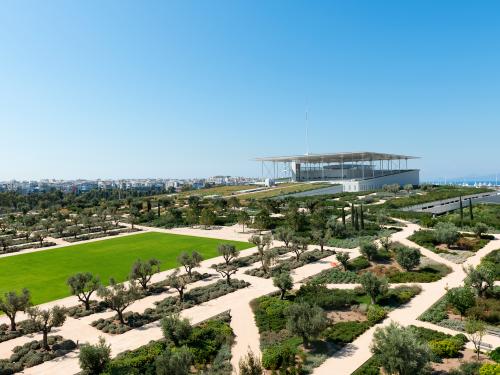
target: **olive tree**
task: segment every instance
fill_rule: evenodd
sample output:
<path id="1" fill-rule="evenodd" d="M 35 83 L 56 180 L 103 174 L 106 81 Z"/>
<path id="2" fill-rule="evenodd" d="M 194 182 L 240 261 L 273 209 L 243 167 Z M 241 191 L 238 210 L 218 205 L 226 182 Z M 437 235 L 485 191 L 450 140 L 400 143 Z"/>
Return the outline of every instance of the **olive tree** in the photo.
<path id="1" fill-rule="evenodd" d="M 204 226 L 205 230 L 206 229 L 214 224 L 216 220 L 216 216 L 214 212 L 211 210 L 207 208 L 203 208 L 201 212 L 199 220 L 200 224 Z"/>
<path id="2" fill-rule="evenodd" d="M 371 272 L 365 272 L 360 277 L 360 282 L 365 292 L 370 296 L 372 304 L 376 304 L 376 297 L 387 294 L 388 288 L 388 280 L 384 277 L 378 277 Z"/>
<path id="3" fill-rule="evenodd" d="M 220 244 L 218 247 L 218 252 L 220 256 L 222 256 L 224 260 L 226 265 L 229 265 L 231 261 L 239 256 L 239 253 L 235 246 L 231 244 Z"/>
<path id="4" fill-rule="evenodd" d="M 267 272 L 268 270 L 265 263 L 265 251 L 268 250 L 273 240 L 272 236 L 270 234 L 266 234 L 262 236 L 258 235 L 252 235 L 249 241 L 250 243 L 254 244 L 257 248 L 259 256 L 263 269 Z"/>
<path id="5" fill-rule="evenodd" d="M 294 235 L 294 233 L 293 229 L 287 226 L 281 226 L 276 229 L 275 234 L 275 238 L 280 241 L 284 242 L 286 248 L 289 248 L 290 243 L 293 239 Z"/>
<path id="6" fill-rule="evenodd" d="M 66 319 L 66 312 L 65 308 L 56 305 L 50 309 L 44 310 L 37 307 L 32 308 L 28 309 L 28 312 L 30 323 L 34 328 L 35 330 L 42 331 L 43 337 L 42 341 L 42 345 L 43 349 L 48 350 L 50 349 L 48 342 L 48 335 L 54 327 L 59 327 L 63 325 Z"/>
<path id="7" fill-rule="evenodd" d="M 445 222 L 439 222 L 435 227 L 434 237 L 438 242 L 446 244 L 449 247 L 457 242 L 459 237 L 459 233 L 457 227 L 453 223 Z"/>
<path id="8" fill-rule="evenodd" d="M 182 342 L 189 338 L 192 331 L 192 327 L 188 319 L 184 318 L 183 319 L 177 314 L 168 315 L 161 320 L 161 325 L 163 334 L 165 338 L 173 343 L 176 347 L 180 346 Z"/>
<path id="9" fill-rule="evenodd" d="M 91 295 L 99 289 L 101 285 L 99 277 L 95 276 L 89 272 L 84 273 L 78 273 L 68 278 L 67 283 L 70 288 L 72 295 L 76 295 L 80 302 L 84 304 L 86 310 L 90 310 L 90 301 Z"/>
<path id="10" fill-rule="evenodd" d="M 477 356 L 477 360 L 481 359 L 480 358 L 480 351 L 482 340 L 486 332 L 486 327 L 485 323 L 480 320 L 472 319 L 468 319 L 465 324 L 465 331 L 469 339 L 473 343 Z"/>
<path id="11" fill-rule="evenodd" d="M 342 265 L 344 269 L 344 271 L 347 271 L 348 263 L 348 262 L 350 258 L 350 254 L 347 252 L 337 252 L 336 254 L 336 258 Z"/>
<path id="12" fill-rule="evenodd" d="M 238 267 L 234 264 L 216 264 L 215 269 L 221 276 L 222 277 L 226 279 L 226 282 L 229 286 L 231 283 L 231 276 L 235 274 L 238 270 Z"/>
<path id="13" fill-rule="evenodd" d="M 308 246 L 308 242 L 307 238 L 303 237 L 299 237 L 295 236 L 293 240 L 290 249 L 294 252 L 296 257 L 296 261 L 299 262 L 301 254 L 305 252 L 307 250 Z"/>
<path id="14" fill-rule="evenodd" d="M 280 299 L 283 300 L 287 291 L 291 290 L 293 287 L 293 280 L 291 276 L 289 271 L 285 270 L 281 272 L 273 278 L 273 285 L 279 289 L 280 289 Z"/>
<path id="15" fill-rule="evenodd" d="M 320 247 L 320 251 L 323 252 L 324 250 L 324 246 L 327 245 L 328 241 L 330 237 L 330 231 L 322 229 L 317 229 L 312 232 L 312 236 L 314 240 Z"/>
<path id="16" fill-rule="evenodd" d="M 79 359 L 80 368 L 81 368 L 84 375 L 97 375 L 103 373 L 111 360 L 111 349 L 110 345 L 106 344 L 104 337 L 99 337 L 99 341 L 96 345 L 92 345 L 88 344 L 84 345 L 80 348 Z"/>
<path id="17" fill-rule="evenodd" d="M 132 280 L 136 280 L 141 286 L 144 291 L 147 291 L 149 283 L 154 274 L 158 273 L 160 270 L 160 260 L 153 258 L 146 261 L 138 260 L 134 262 L 132 266 L 129 278 Z"/>
<path id="18" fill-rule="evenodd" d="M 447 291 L 446 298 L 447 302 L 451 304 L 455 309 L 459 311 L 462 319 L 468 309 L 472 307 L 476 304 L 475 296 L 471 288 L 467 287 L 457 287 L 451 289 Z"/>
<path id="19" fill-rule="evenodd" d="M 19 312 L 26 312 L 31 305 L 31 298 L 30 293 L 27 289 L 23 289 L 19 295 L 17 292 L 13 291 L 5 293 L 4 298 L 0 298 L 0 310 L 9 318 L 10 322 L 10 331 L 16 331 L 16 314 Z"/>
<path id="20" fill-rule="evenodd" d="M 124 320 L 123 315 L 124 310 L 130 306 L 139 296 L 136 284 L 133 282 L 129 282 L 129 286 L 127 287 L 122 283 L 117 283 L 112 277 L 109 283 L 109 287 L 101 286 L 98 291 L 98 295 L 103 299 L 110 309 L 116 312 L 119 320 L 121 324 L 126 324 Z"/>
<path id="21" fill-rule="evenodd" d="M 306 303 L 298 303 L 290 305 L 286 310 L 287 322 L 286 326 L 291 333 L 301 337 L 305 347 L 308 347 L 309 341 L 318 336 L 326 327 L 328 322 L 324 310 L 317 306 L 312 306 Z"/>
<path id="22" fill-rule="evenodd" d="M 421 257 L 421 253 L 419 249 L 403 246 L 399 246 L 395 252 L 395 257 L 398 264 L 407 271 L 410 271 L 420 265 Z"/>
<path id="23" fill-rule="evenodd" d="M 186 275 L 179 275 L 179 270 L 177 269 L 167 278 L 167 282 L 169 286 L 175 289 L 176 289 L 179 294 L 179 302 L 183 303 L 184 299 L 184 292 L 189 282 L 188 278 L 190 277 Z"/>
<path id="24" fill-rule="evenodd" d="M 481 236 L 487 233 L 489 229 L 487 225 L 483 223 L 476 223 L 476 224 L 473 229 L 473 230 L 475 234 L 478 238 L 481 238 Z"/>
<path id="25" fill-rule="evenodd" d="M 186 375 L 190 374 L 190 368 L 193 361 L 193 356 L 191 352 L 188 348 L 184 346 L 175 350 L 169 348 L 165 348 L 161 354 L 156 357 L 155 362 L 156 375 Z"/>
<path id="26" fill-rule="evenodd" d="M 202 255 L 200 254 L 196 251 L 192 251 L 191 254 L 188 253 L 184 251 L 178 256 L 177 260 L 179 264 L 183 266 L 190 279 L 192 278 L 192 272 L 195 267 L 199 267 L 203 259 Z"/>
<path id="27" fill-rule="evenodd" d="M 475 289 L 479 297 L 483 297 L 485 293 L 489 290 L 493 288 L 495 281 L 496 276 L 496 272 L 495 265 L 490 262 L 486 262 L 479 265 L 475 268 L 471 265 L 464 267 L 464 271 L 465 271 L 467 275 L 465 279 L 465 284 Z"/>
<path id="28" fill-rule="evenodd" d="M 360 250 L 361 254 L 365 256 L 368 260 L 372 260 L 376 255 L 378 251 L 377 246 L 372 242 L 363 242 L 360 246 Z"/>
<path id="29" fill-rule="evenodd" d="M 410 375 L 424 374 L 431 358 L 431 354 L 428 345 L 420 342 L 416 333 L 409 327 L 402 327 L 392 321 L 388 326 L 381 328 L 377 328 L 374 333 L 371 347 L 371 351 L 377 358 L 384 370 L 387 374 Z"/>

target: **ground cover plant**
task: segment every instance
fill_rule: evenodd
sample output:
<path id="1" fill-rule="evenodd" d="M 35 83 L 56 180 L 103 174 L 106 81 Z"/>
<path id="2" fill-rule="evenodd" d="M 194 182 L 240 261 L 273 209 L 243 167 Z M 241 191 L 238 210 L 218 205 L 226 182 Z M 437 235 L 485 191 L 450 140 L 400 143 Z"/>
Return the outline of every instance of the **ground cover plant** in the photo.
<path id="1" fill-rule="evenodd" d="M 126 280 L 132 263 L 139 257 L 144 259 L 155 258 L 161 260 L 161 271 L 177 267 L 177 257 L 181 252 L 195 249 L 206 259 L 217 256 L 217 245 L 223 243 L 233 243 L 239 250 L 251 247 L 250 243 L 225 241 L 207 238 L 169 234 L 151 232 L 72 246 L 0 259 L 0 295 L 11 290 L 17 290 L 22 286 L 30 290 L 33 296 L 33 303 L 37 304 L 65 297 L 70 294 L 66 281 L 68 277 L 78 272 L 91 272 L 101 278 L 105 282 L 113 275 L 118 282 Z M 9 271 L 14 269 L 19 271 L 14 273 Z"/>
<path id="2" fill-rule="evenodd" d="M 35 340 L 26 343 L 21 346 L 17 346 L 13 348 L 10 358 L 0 360 L 0 374 L 11 374 L 22 371 L 25 368 L 33 367 L 55 358 L 63 356 L 75 349 L 78 346 L 71 340 L 65 340 L 60 336 L 49 336 L 48 338 L 49 350 L 43 349 L 42 341 Z"/>

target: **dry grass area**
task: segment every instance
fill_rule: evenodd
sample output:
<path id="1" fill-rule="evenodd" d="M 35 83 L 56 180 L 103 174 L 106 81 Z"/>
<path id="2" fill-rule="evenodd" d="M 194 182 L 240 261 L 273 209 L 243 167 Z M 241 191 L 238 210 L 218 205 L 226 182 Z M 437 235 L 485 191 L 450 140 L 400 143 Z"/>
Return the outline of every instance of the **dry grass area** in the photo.
<path id="1" fill-rule="evenodd" d="M 313 190 L 332 186 L 331 184 L 319 183 L 290 183 L 288 184 L 280 184 L 279 186 L 275 187 L 265 190 L 256 192 L 237 195 L 239 199 L 258 199 L 269 198 L 295 193 Z"/>
<path id="2" fill-rule="evenodd" d="M 432 369 L 437 372 L 441 373 L 448 373 L 451 369 L 456 369 L 463 363 L 468 362 L 477 361 L 476 353 L 470 349 L 466 349 L 462 352 L 463 356 L 459 358 L 444 358 L 441 363 L 432 363 Z M 495 363 L 485 355 L 480 353 L 480 362 L 483 363 Z"/>

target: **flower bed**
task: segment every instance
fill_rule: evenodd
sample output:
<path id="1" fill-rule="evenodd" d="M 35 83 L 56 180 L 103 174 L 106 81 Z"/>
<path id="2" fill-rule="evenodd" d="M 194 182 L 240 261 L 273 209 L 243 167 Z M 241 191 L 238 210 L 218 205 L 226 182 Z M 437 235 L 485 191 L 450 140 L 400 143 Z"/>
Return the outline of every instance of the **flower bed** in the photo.
<path id="1" fill-rule="evenodd" d="M 184 294 L 184 299 L 181 303 L 178 296 L 170 296 L 161 301 L 156 303 L 156 307 L 146 309 L 143 313 L 129 312 L 124 314 L 124 319 L 127 324 L 121 324 L 116 316 L 106 319 L 99 319 L 91 323 L 92 326 L 106 333 L 115 334 L 121 334 L 127 331 L 158 320 L 168 314 L 178 312 L 233 292 L 251 285 L 249 283 L 241 280 L 233 279 L 229 285 L 225 281 L 221 280 L 207 286 L 194 288 Z"/>

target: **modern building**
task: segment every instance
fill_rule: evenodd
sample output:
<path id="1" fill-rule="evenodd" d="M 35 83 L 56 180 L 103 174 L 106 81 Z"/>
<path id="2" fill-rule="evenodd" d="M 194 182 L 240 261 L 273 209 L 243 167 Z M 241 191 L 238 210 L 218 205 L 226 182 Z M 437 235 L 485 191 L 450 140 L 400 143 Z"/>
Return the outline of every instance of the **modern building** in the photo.
<path id="1" fill-rule="evenodd" d="M 408 161 L 419 157 L 394 154 L 371 152 L 343 152 L 341 153 L 311 154 L 292 156 L 258 158 L 254 160 L 261 162 L 262 167 L 262 178 L 271 178 L 275 180 L 286 180 L 298 182 L 329 182 L 340 185 L 343 191 L 350 192 L 365 191 L 379 189 L 385 185 L 398 184 L 402 186 L 408 184 L 419 185 L 419 169 L 408 168 Z"/>

